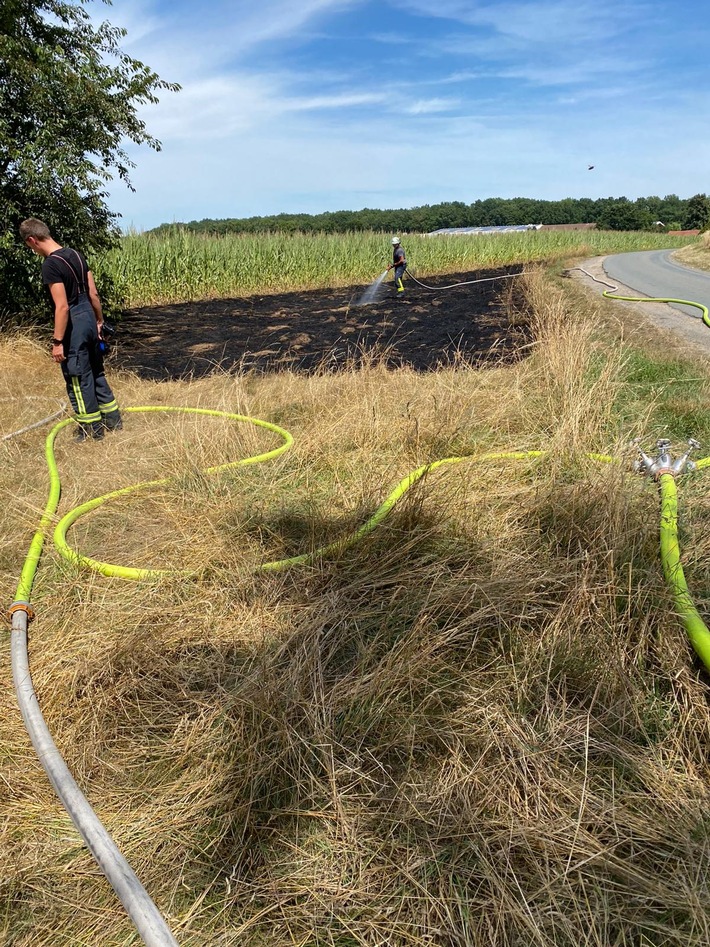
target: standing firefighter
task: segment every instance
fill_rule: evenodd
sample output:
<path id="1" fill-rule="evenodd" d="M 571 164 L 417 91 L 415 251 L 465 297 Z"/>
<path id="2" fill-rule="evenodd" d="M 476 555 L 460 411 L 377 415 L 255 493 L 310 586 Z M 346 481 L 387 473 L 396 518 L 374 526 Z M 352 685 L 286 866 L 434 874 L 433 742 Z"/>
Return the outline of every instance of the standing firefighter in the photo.
<path id="1" fill-rule="evenodd" d="M 79 441 L 104 437 L 104 431 L 123 427 L 119 409 L 105 376 L 100 341 L 103 322 L 102 307 L 93 276 L 83 255 L 75 250 L 62 246 L 53 239 L 46 224 L 34 217 L 20 224 L 20 236 L 28 247 L 43 258 L 42 281 L 48 288 L 54 307 L 54 329 L 51 352 L 53 360 L 60 364 L 78 427 L 75 437 Z"/>
<path id="2" fill-rule="evenodd" d="M 393 237 L 391 242 L 393 247 L 393 263 L 388 265 L 387 270 L 394 269 L 394 283 L 396 290 L 397 299 L 403 299 L 404 289 L 403 282 L 403 278 L 406 267 L 406 261 L 405 252 L 400 243 L 399 237 Z"/>

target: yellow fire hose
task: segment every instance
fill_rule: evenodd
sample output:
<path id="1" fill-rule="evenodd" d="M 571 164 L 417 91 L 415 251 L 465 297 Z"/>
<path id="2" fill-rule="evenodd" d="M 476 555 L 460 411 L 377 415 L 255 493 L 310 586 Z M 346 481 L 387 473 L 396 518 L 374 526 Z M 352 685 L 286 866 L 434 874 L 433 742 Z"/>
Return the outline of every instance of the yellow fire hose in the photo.
<path id="1" fill-rule="evenodd" d="M 673 593 L 678 614 L 694 648 L 707 670 L 710 671 L 710 631 L 700 616 L 690 597 L 681 563 L 677 529 L 677 492 L 674 474 L 662 472 L 658 477 L 661 495 L 660 543 L 662 563 L 666 579 Z M 707 307 L 699 302 L 669 297 L 647 297 L 627 296 L 616 293 L 617 285 L 596 277 L 582 267 L 574 267 L 596 282 L 611 287 L 601 293 L 604 298 L 633 302 L 652 302 L 686 305 L 700 310 L 703 323 L 710 329 L 710 315 Z M 695 466 L 698 471 L 710 465 L 710 457 L 698 461 Z"/>
<path id="2" fill-rule="evenodd" d="M 675 476 L 665 473 L 659 477 L 661 497 L 660 543 L 662 563 L 665 577 L 673 593 L 677 611 L 694 649 L 708 671 L 710 671 L 710 631 L 698 612 L 690 596 L 681 562 L 678 537 L 677 516 L 677 490 Z M 710 465 L 710 457 L 698 461 L 697 468 L 701 469 Z"/>
<path id="3" fill-rule="evenodd" d="M 677 529 L 677 492 L 674 475 L 662 473 L 658 478 L 661 491 L 660 544 L 664 574 L 673 593 L 679 616 L 700 659 L 710 672 L 710 632 L 692 603 L 680 560 Z M 444 458 L 418 467 L 399 482 L 366 522 L 350 534 L 310 552 L 261 564 L 257 568 L 263 571 L 279 571 L 290 567 L 314 562 L 341 552 L 357 543 L 381 524 L 401 498 L 424 476 L 443 466 L 468 461 L 483 463 L 498 460 L 523 460 L 545 457 L 546 451 L 511 451 Z M 69 545 L 67 535 L 69 528 L 81 517 L 113 499 L 170 482 L 168 478 L 141 482 L 94 498 L 70 510 L 57 523 L 53 536 L 55 548 L 67 560 L 106 575 L 132 580 L 150 580 L 176 574 L 176 570 L 141 569 L 109 563 L 85 556 Z M 53 428 L 46 440 L 46 457 L 50 480 L 50 492 L 43 516 L 26 558 L 12 609 L 26 607 L 30 610 L 30 594 L 44 539 L 59 502 L 61 486 L 54 450 L 55 437 L 65 427 L 73 423 L 73 419 L 66 419 Z M 185 413 L 224 418 L 258 426 L 279 436 L 283 442 L 271 450 L 249 457 L 206 468 L 203 473 L 212 474 L 273 459 L 288 450 L 294 442 L 290 433 L 276 425 L 256 418 L 209 409 L 144 406 L 124 409 L 128 412 Z M 610 455 L 589 453 L 588 458 L 602 462 L 614 462 Z M 696 469 L 700 470 L 710 465 L 710 457 L 697 462 Z"/>
<path id="4" fill-rule="evenodd" d="M 609 299 L 634 302 L 654 302 L 670 304 L 680 304 L 699 309 L 703 323 L 710 329 L 710 316 L 707 307 L 700 303 L 693 301 L 669 297 L 642 297 L 621 295 L 616 293 L 618 286 L 606 280 L 600 279 L 589 272 L 581 266 L 571 268 L 579 270 L 595 282 L 611 287 L 602 292 L 602 296 Z"/>
<path id="5" fill-rule="evenodd" d="M 31 680 L 27 643 L 27 625 L 34 615 L 30 604 L 32 588 L 43 545 L 60 501 L 61 484 L 54 452 L 55 439 L 61 430 L 74 422 L 70 417 L 56 425 L 46 438 L 45 453 L 50 483 L 47 502 L 23 565 L 15 599 L 11 607 L 13 676 L 22 715 L 36 751 L 63 804 L 127 911 L 147 947 L 177 947 L 177 943 L 157 908 L 119 851 L 70 774 L 50 734 L 41 713 Z M 677 612 L 702 663 L 710 672 L 710 631 L 692 602 L 682 567 L 678 540 L 676 475 L 684 471 L 688 454 L 672 465 L 660 460 L 653 462 L 643 454 L 647 472 L 660 482 L 661 499 L 660 542 L 663 571 L 673 594 Z M 511 451 L 469 456 L 453 456 L 422 465 L 403 478 L 364 524 L 347 536 L 307 553 L 261 564 L 259 570 L 274 571 L 324 558 L 351 547 L 383 522 L 400 499 L 425 475 L 443 466 L 466 461 L 520 460 L 541 458 L 547 451 Z M 77 506 L 64 515 L 54 529 L 54 545 L 65 559 L 107 575 L 135 580 L 156 579 L 176 572 L 172 570 L 131 568 L 88 558 L 69 546 L 66 532 L 80 517 L 115 498 L 168 483 L 167 478 L 140 483 L 108 493 Z M 282 442 L 276 448 L 250 457 L 207 468 L 203 473 L 210 474 L 275 458 L 293 446 L 293 438 L 284 428 L 256 418 L 210 409 L 147 406 L 123 409 L 129 412 L 161 412 L 202 414 L 252 424 L 278 435 Z M 699 303 L 668 298 L 652 300 L 615 295 L 609 290 L 602 295 L 621 300 L 675 302 L 702 309 L 703 322 L 710 328 L 708 309 Z M 603 454 L 589 454 L 589 458 L 602 462 L 615 462 L 616 458 Z M 698 471 L 710 466 L 710 456 L 693 465 Z"/>
<path id="6" fill-rule="evenodd" d="M 612 290 L 607 290 L 602 293 L 602 297 L 618 300 L 636 302 L 654 302 L 672 304 L 680 304 L 696 308 L 700 310 L 703 323 L 710 329 L 710 316 L 707 307 L 700 303 L 687 300 L 669 297 L 634 297 L 615 294 Z M 590 278 L 596 279 L 594 276 Z"/>

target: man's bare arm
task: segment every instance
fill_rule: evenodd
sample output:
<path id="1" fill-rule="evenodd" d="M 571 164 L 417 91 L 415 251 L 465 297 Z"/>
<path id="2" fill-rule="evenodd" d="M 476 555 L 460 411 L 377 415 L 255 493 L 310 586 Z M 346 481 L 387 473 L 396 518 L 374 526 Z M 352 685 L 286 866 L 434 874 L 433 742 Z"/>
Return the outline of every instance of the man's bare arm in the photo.
<path id="1" fill-rule="evenodd" d="M 69 307 L 65 288 L 63 283 L 51 283 L 49 287 L 55 310 L 54 317 L 54 329 L 53 338 L 59 340 L 63 339 L 68 325 L 69 315 Z M 65 359 L 63 348 L 61 344 L 52 345 L 52 358 L 59 363 Z"/>
<path id="2" fill-rule="evenodd" d="M 87 275 L 88 291 L 91 304 L 96 316 L 96 319 L 100 334 L 101 327 L 103 323 L 102 305 L 92 272 L 88 271 Z"/>

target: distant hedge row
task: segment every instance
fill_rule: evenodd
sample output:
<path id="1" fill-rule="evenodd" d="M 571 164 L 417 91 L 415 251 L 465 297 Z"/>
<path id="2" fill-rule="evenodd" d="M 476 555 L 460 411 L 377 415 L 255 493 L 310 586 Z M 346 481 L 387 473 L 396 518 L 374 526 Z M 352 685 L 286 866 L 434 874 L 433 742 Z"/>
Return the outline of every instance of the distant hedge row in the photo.
<path id="1" fill-rule="evenodd" d="M 622 230 L 638 230 L 653 229 L 659 220 L 667 229 L 704 228 L 710 219 L 710 200 L 702 193 L 686 200 L 672 194 L 662 198 L 653 196 L 630 201 L 627 197 L 594 199 L 586 198 L 566 198 L 557 202 L 524 198 L 490 198 L 469 203 L 455 201 L 404 209 L 381 210 L 368 208 L 357 211 L 339 211 L 316 214 L 283 214 L 243 218 L 207 219 L 178 224 L 162 224 L 156 231 L 164 231 L 178 227 L 205 233 L 321 232 L 338 233 L 353 231 L 412 232 L 428 232 L 445 227 L 480 226 L 526 224 L 557 224 L 596 223 L 601 229 Z"/>

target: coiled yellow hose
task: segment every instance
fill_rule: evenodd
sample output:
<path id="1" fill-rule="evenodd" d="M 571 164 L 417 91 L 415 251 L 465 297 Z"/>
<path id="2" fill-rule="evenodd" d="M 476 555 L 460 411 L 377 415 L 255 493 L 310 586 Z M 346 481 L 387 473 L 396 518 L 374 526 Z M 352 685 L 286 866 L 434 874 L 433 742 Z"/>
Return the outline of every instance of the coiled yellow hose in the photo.
<path id="1" fill-rule="evenodd" d="M 680 561 L 677 531 L 677 493 L 673 477 L 664 474 L 660 479 L 662 502 L 660 531 L 662 560 L 665 576 L 673 592 L 679 616 L 696 651 L 705 665 L 710 671 L 710 632 L 692 603 Z M 313 562 L 338 553 L 352 546 L 380 525 L 398 502 L 423 476 L 444 466 L 469 461 L 483 463 L 498 460 L 520 460 L 541 458 L 547 451 L 497 452 L 476 455 L 447 457 L 421 466 L 403 477 L 366 522 L 350 534 L 311 552 L 260 564 L 257 568 L 262 571 L 276 571 Z M 60 554 L 67 560 L 106 575 L 132 580 L 158 579 L 173 574 L 182 574 L 181 570 L 143 569 L 110 563 L 88 557 L 71 547 L 67 540 L 67 532 L 78 519 L 113 499 L 168 483 L 169 478 L 142 482 L 101 495 L 69 510 L 56 525 L 53 536 L 54 544 Z M 65 419 L 55 426 L 47 437 L 45 451 L 50 481 L 50 490 L 46 506 L 23 567 L 13 607 L 29 607 L 31 591 L 45 536 L 59 503 L 61 484 L 54 449 L 56 437 L 62 429 L 73 423 L 73 419 Z M 288 450 L 293 444 L 292 434 L 277 425 L 254 417 L 216 410 L 186 407 L 143 406 L 126 408 L 127 413 L 182 413 L 225 418 L 234 422 L 252 424 L 275 434 L 283 441 L 275 448 L 249 457 L 206 468 L 202 473 L 209 474 L 271 460 Z M 603 462 L 613 462 L 614 458 L 605 454 L 589 453 L 588 458 Z M 696 464 L 699 470 L 710 465 L 710 457 Z"/>
<path id="2" fill-rule="evenodd" d="M 54 451 L 55 440 L 60 431 L 74 422 L 70 417 L 56 425 L 47 436 L 45 450 L 50 482 L 48 499 L 22 569 L 15 600 L 10 610 L 13 621 L 13 675 L 23 718 L 39 757 L 69 814 L 125 907 L 144 941 L 150 947 L 175 947 L 176 942 L 158 909 L 106 832 L 69 772 L 54 743 L 39 708 L 29 669 L 27 645 L 27 625 L 32 616 L 30 604 L 31 592 L 45 537 L 59 504 L 61 484 Z M 663 472 L 660 477 L 662 499 L 661 520 L 661 554 L 665 575 L 673 591 L 678 612 L 693 646 L 706 667 L 710 671 L 710 632 L 692 602 L 681 565 L 677 531 L 677 495 L 674 477 Z M 418 467 L 401 480 L 367 521 L 347 536 L 308 553 L 261 564 L 260 570 L 274 571 L 314 561 L 350 547 L 377 527 L 412 486 L 427 474 L 443 466 L 468 461 L 521 460 L 543 458 L 547 451 L 500 452 L 444 458 Z M 54 531 L 54 543 L 60 554 L 68 560 L 107 575 L 136 580 L 157 578 L 176 573 L 172 570 L 140 569 L 106 563 L 84 556 L 69 546 L 66 537 L 68 529 L 83 515 L 115 498 L 167 483 L 168 478 L 142 482 L 107 493 L 73 508 L 59 522 Z M 294 442 L 290 433 L 277 425 L 252 417 L 211 409 L 144 406 L 124 409 L 128 412 L 157 412 L 186 413 L 226 418 L 236 422 L 253 424 L 277 435 L 283 441 L 277 447 L 253 456 L 207 468 L 202 472 L 210 474 L 275 458 L 290 448 Z M 589 458 L 602 462 L 613 462 L 611 455 L 590 453 Z M 698 470 L 710 466 L 709 457 L 696 463 Z"/>

